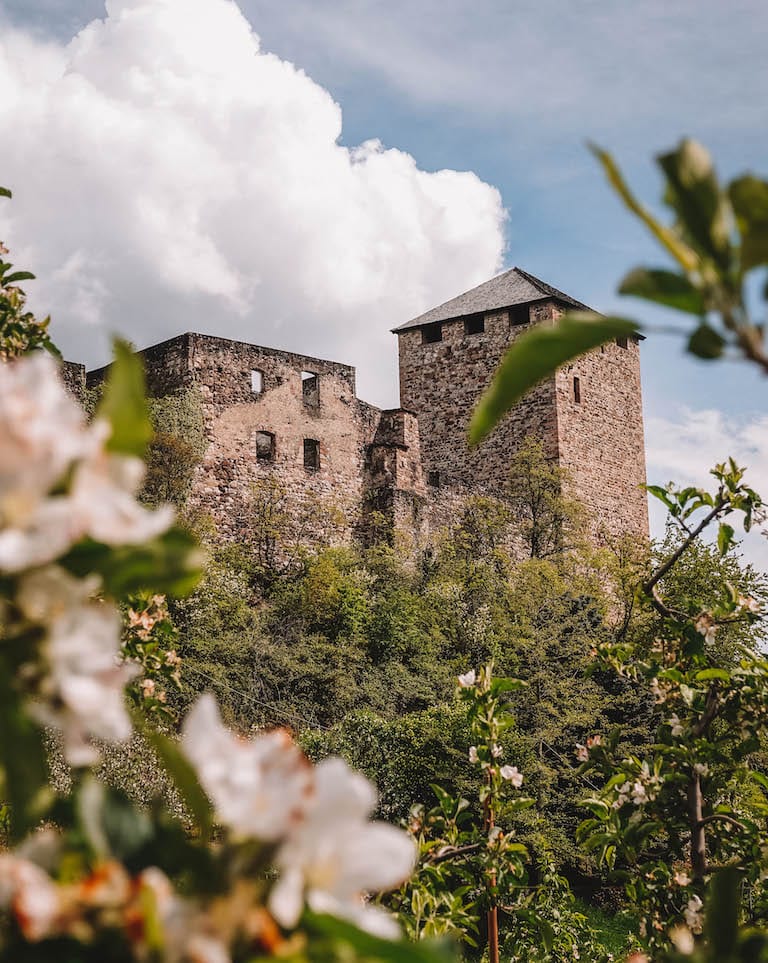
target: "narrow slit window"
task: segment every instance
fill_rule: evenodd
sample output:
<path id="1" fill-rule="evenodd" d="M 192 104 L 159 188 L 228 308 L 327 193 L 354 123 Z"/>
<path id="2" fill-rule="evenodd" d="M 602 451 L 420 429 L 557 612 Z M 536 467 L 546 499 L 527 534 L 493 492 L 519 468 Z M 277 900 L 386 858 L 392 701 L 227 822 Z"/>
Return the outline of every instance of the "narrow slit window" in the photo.
<path id="1" fill-rule="evenodd" d="M 301 375 L 302 381 L 302 394 L 303 402 L 306 406 L 315 408 L 319 407 L 319 374 L 308 371 L 302 371 Z"/>
<path id="2" fill-rule="evenodd" d="M 620 348 L 624 349 L 628 349 L 628 339 L 625 337 L 616 337 L 616 343 Z"/>
<path id="3" fill-rule="evenodd" d="M 465 335 L 475 335 L 484 333 L 485 329 L 485 318 L 483 314 L 479 314 L 466 317 L 464 320 L 464 331 Z"/>
<path id="4" fill-rule="evenodd" d="M 250 373 L 251 394 L 257 395 L 261 394 L 263 390 L 263 371 L 256 369 L 252 369 Z"/>
<path id="5" fill-rule="evenodd" d="M 442 326 L 439 322 L 435 324 L 427 325 L 422 330 L 422 344 L 442 342 Z"/>
<path id="6" fill-rule="evenodd" d="M 580 378 L 577 376 L 573 378 L 573 394 L 575 403 L 580 404 L 581 402 L 581 393 Z"/>
<path id="7" fill-rule="evenodd" d="M 256 456 L 259 461 L 273 462 L 275 455 L 275 437 L 273 433 L 265 431 L 257 431 L 255 437 Z"/>
<path id="8" fill-rule="evenodd" d="M 320 467 L 320 446 L 319 441 L 312 439 L 304 439 L 303 445 L 304 463 L 305 470 L 318 471 Z"/>
<path id="9" fill-rule="evenodd" d="M 429 471 L 427 475 L 427 482 L 430 487 L 439 488 L 440 486 L 440 475 L 439 471 Z"/>

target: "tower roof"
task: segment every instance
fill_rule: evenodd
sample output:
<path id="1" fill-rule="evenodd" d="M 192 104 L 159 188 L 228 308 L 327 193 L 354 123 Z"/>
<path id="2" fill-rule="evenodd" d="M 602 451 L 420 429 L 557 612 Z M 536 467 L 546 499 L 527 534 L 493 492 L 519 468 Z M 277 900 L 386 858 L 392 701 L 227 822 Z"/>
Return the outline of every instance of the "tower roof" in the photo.
<path id="1" fill-rule="evenodd" d="M 419 327 L 435 322 L 444 321 L 477 313 L 490 311 L 549 298 L 555 299 L 580 310 L 591 310 L 588 306 L 516 266 L 509 270 L 393 329 L 396 332 Z"/>

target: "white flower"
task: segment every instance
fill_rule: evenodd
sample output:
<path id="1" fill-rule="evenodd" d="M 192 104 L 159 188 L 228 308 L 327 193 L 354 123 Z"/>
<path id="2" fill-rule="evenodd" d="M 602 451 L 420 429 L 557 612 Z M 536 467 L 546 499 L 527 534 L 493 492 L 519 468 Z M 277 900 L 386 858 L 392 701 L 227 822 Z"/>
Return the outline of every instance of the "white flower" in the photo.
<path id="1" fill-rule="evenodd" d="M 462 675 L 458 675 L 458 683 L 460 687 L 465 688 L 473 687 L 476 681 L 476 675 L 475 670 L 470 670 Z"/>
<path id="2" fill-rule="evenodd" d="M 645 787 L 642 782 L 636 781 L 632 788 L 632 802 L 637 806 L 648 802 L 648 796 Z"/>
<path id="3" fill-rule="evenodd" d="M 613 809 L 620 809 L 627 801 L 628 803 L 631 790 L 631 785 L 627 780 L 618 790 L 618 796 L 612 805 Z"/>
<path id="4" fill-rule="evenodd" d="M 215 699 L 211 694 L 203 694 L 187 714 L 182 731 L 182 748 L 195 767 L 203 787 L 213 803 L 219 820 L 239 835 L 270 841 L 281 839 L 301 818 L 311 795 L 312 769 L 304 756 L 285 730 L 277 730 L 258 735 L 251 740 L 240 738 L 223 726 Z"/>
<path id="5" fill-rule="evenodd" d="M 152 512 L 143 506 L 134 497 L 142 483 L 145 467 L 141 459 L 114 455 L 101 451 L 79 464 L 74 475 L 71 493 L 72 509 L 81 533 L 86 534 L 97 541 L 112 545 L 135 544 L 149 540 L 168 529 L 172 522 L 174 514 L 172 506 L 164 505 Z"/>
<path id="6" fill-rule="evenodd" d="M 470 746 L 468 755 L 470 763 L 478 763 L 479 759 L 476 746 Z"/>
<path id="7" fill-rule="evenodd" d="M 690 885 L 692 881 L 690 877 L 685 871 L 677 870 L 673 877 L 673 882 L 677 885 L 682 887 L 686 887 Z"/>
<path id="8" fill-rule="evenodd" d="M 0 858 L 0 907 L 11 910 L 24 937 L 31 942 L 39 941 L 54 933 L 61 908 L 59 893 L 53 880 L 39 867 L 28 860 L 19 858 L 9 854 L 2 854 Z"/>
<path id="9" fill-rule="evenodd" d="M 47 494 L 71 464 L 92 449 L 96 436 L 86 429 L 83 410 L 66 391 L 59 378 L 56 363 L 49 355 L 40 352 L 0 365 L 0 514 L 13 524 L 29 513 L 40 498 Z"/>
<path id="10" fill-rule="evenodd" d="M 192 963 L 231 963 L 231 956 L 226 946 L 217 938 L 202 934 L 195 934 L 186 945 L 185 959 Z"/>
<path id="11" fill-rule="evenodd" d="M 670 929 L 669 936 L 671 941 L 679 953 L 683 955 L 692 955 L 695 945 L 694 937 L 691 931 L 688 927 L 681 925 L 676 925 Z"/>
<path id="12" fill-rule="evenodd" d="M 579 762 L 586 762 L 589 757 L 589 753 L 587 748 L 584 744 L 576 743 L 575 753 L 576 757 Z"/>
<path id="13" fill-rule="evenodd" d="M 516 766 L 505 765 L 500 768 L 500 774 L 504 780 L 509 781 L 516 788 L 520 788 L 523 782 L 523 774 L 518 770 Z"/>
<path id="14" fill-rule="evenodd" d="M 687 925 L 693 933 L 700 933 L 703 925 L 702 912 L 703 906 L 702 901 L 698 895 L 694 895 L 688 902 L 683 914 Z"/>
<path id="15" fill-rule="evenodd" d="M 754 614 L 759 614 L 762 610 L 762 605 L 755 599 L 750 597 L 740 596 L 739 595 L 738 602 L 740 608 Z"/>
<path id="16" fill-rule="evenodd" d="M 684 728 L 677 714 L 673 714 L 668 721 L 671 731 L 672 737 L 678 737 L 682 735 L 684 731 Z"/>
<path id="17" fill-rule="evenodd" d="M 491 750 L 491 754 L 493 758 L 498 758 L 502 756 L 503 750 L 502 746 L 498 744 L 494 744 Z"/>
<path id="18" fill-rule="evenodd" d="M 714 642 L 717 627 L 709 613 L 704 612 L 696 619 L 695 626 L 696 631 L 703 635 L 706 643 L 711 644 Z"/>
<path id="19" fill-rule="evenodd" d="M 365 778 L 349 769 L 343 759 L 329 758 L 315 768 L 315 792 L 303 820 L 277 853 L 276 863 L 280 876 L 269 896 L 269 908 L 278 922 L 285 927 L 293 927 L 298 920 L 305 897 L 312 911 L 344 917 L 364 929 L 382 936 L 396 938 L 400 932 L 393 918 L 383 911 L 365 905 L 364 894 L 391 889 L 411 875 L 416 855 L 414 843 L 406 833 L 388 824 L 367 821 L 376 804 L 376 791 Z"/>
<path id="20" fill-rule="evenodd" d="M 694 773 L 701 777 L 706 777 L 709 773 L 709 769 L 708 764 L 704 763 L 695 763 L 693 767 Z"/>
<path id="21" fill-rule="evenodd" d="M 131 723 L 124 704 L 124 687 L 137 672 L 137 667 L 119 661 L 121 622 L 119 614 L 112 605 L 88 600 L 95 584 L 90 580 L 79 581 L 57 566 L 52 566 L 30 573 L 21 580 L 17 601 L 26 616 L 46 626 L 47 632 L 43 645 L 45 672 L 39 693 L 39 700 L 32 705 L 32 712 L 43 722 L 62 731 L 66 758 L 72 765 L 85 765 L 97 760 L 98 754 L 90 742 L 94 737 L 110 742 L 124 742 L 131 734 Z"/>

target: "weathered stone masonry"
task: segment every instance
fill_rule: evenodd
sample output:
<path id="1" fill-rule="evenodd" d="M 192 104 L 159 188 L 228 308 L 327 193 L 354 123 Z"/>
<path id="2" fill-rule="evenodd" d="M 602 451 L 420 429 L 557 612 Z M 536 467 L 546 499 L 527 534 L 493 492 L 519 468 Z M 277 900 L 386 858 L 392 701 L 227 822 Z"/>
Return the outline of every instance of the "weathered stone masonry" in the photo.
<path id="1" fill-rule="evenodd" d="M 248 536 L 248 505 L 254 485 L 273 478 L 285 493 L 291 512 L 308 514 L 316 536 L 337 544 L 367 538 L 382 519 L 416 548 L 428 544 L 439 529 L 450 523 L 471 493 L 503 497 L 512 455 L 527 434 L 542 438 L 548 454 L 570 471 L 574 492 L 590 510 L 596 535 L 601 527 L 612 533 L 648 534 L 646 499 L 639 486 L 645 481 L 638 342 L 611 344 L 580 359 L 534 389 L 478 450 L 467 449 L 466 430 L 470 414 L 510 343 L 531 324 L 550 324 L 565 308 L 583 305 L 516 268 L 398 328 L 401 408 L 383 411 L 356 398 L 354 368 L 343 364 L 191 332 L 143 350 L 149 391 L 159 397 L 194 385 L 200 396 L 208 446 L 195 478 L 191 501 L 211 515 L 224 538 Z M 65 373 L 72 391 L 82 391 L 82 367 L 69 364 Z M 102 380 L 105 368 L 87 374 L 89 387 Z M 322 504 L 342 511 L 318 511 Z"/>

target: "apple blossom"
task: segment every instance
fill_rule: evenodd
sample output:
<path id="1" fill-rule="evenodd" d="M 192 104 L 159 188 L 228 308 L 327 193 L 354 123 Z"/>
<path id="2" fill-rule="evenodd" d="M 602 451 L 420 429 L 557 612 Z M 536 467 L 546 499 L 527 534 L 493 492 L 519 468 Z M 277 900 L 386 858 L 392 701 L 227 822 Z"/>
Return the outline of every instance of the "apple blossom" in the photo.
<path id="1" fill-rule="evenodd" d="M 465 673 L 458 676 L 458 683 L 461 688 L 469 688 L 476 684 L 476 671 L 473 669 Z"/>
<path id="2" fill-rule="evenodd" d="M 470 746 L 468 755 L 470 763 L 477 763 L 479 760 L 478 754 L 476 746 Z"/>
<path id="3" fill-rule="evenodd" d="M 346 918 L 361 928 L 385 937 L 397 937 L 399 930 L 393 918 L 383 911 L 366 905 L 364 899 L 366 893 L 383 891 L 399 885 L 412 871 L 416 855 L 414 843 L 406 833 L 388 824 L 367 821 L 376 804 L 376 794 L 372 785 L 361 775 L 352 771 L 342 759 L 330 758 L 315 767 L 315 792 L 302 820 L 281 847 L 276 856 L 279 879 L 270 893 L 269 908 L 281 926 L 290 927 L 297 923 L 305 899 L 313 911 Z"/>
<path id="4" fill-rule="evenodd" d="M 238 737 L 223 725 L 215 699 L 209 692 L 201 696 L 186 716 L 182 731 L 182 748 L 197 770 L 202 785 L 213 803 L 220 821 L 239 835 L 269 841 L 281 839 L 302 817 L 312 791 L 312 770 L 309 763 L 285 730 L 276 730 L 258 735 L 251 741 Z"/>
<path id="5" fill-rule="evenodd" d="M 514 766 L 506 765 L 501 767 L 500 772 L 501 777 L 510 782 L 515 788 L 519 788 L 523 782 L 523 774 Z"/>

